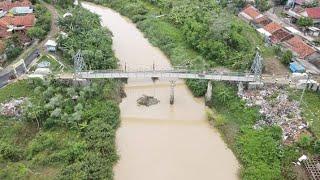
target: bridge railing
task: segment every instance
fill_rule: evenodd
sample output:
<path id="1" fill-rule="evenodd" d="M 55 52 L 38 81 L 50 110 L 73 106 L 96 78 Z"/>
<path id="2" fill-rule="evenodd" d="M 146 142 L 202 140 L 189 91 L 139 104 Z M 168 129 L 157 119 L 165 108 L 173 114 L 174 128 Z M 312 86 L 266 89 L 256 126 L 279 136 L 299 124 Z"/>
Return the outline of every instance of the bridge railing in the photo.
<path id="1" fill-rule="evenodd" d="M 114 70 L 95 70 L 78 72 L 78 74 L 89 74 L 87 75 L 94 74 L 110 74 L 123 73 L 127 74 L 140 73 L 177 73 L 181 74 L 183 73 L 187 74 L 206 75 L 213 75 L 232 76 L 238 76 L 247 77 L 255 75 L 251 73 L 232 72 L 226 72 L 210 71 L 206 71 L 188 70 L 182 70 L 184 69 L 178 70 L 153 70 L 140 70 L 130 71 L 118 70 L 112 69 Z"/>

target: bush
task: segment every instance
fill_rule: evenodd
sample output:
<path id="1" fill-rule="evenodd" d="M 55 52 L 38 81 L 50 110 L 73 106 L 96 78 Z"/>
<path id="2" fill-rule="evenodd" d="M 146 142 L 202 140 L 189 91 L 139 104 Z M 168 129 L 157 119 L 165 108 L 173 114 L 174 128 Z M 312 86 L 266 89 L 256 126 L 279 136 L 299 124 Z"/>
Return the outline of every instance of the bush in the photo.
<path id="1" fill-rule="evenodd" d="M 28 169 L 24 164 L 20 163 L 9 163 L 7 167 L 5 168 L 1 168 L 0 171 L 0 179 L 24 179 L 26 176 L 28 172 Z"/>
<path id="2" fill-rule="evenodd" d="M 308 135 L 304 134 L 302 134 L 299 139 L 298 144 L 299 146 L 306 149 L 311 147 L 312 139 L 312 137 Z"/>
<path id="3" fill-rule="evenodd" d="M 314 152 L 319 155 L 320 153 L 320 140 L 316 140 L 314 143 Z"/>
<path id="4" fill-rule="evenodd" d="M 279 146 L 281 142 L 277 139 L 273 139 L 270 131 L 268 131 L 269 127 L 262 130 L 257 131 L 250 128 L 242 128 L 242 131 L 237 142 L 237 146 L 236 150 L 240 155 L 240 159 L 243 163 L 246 168 L 243 171 L 243 179 L 276 179 L 281 176 L 280 152 Z M 281 133 L 276 136 L 281 136 Z"/>
<path id="5" fill-rule="evenodd" d="M 13 146 L 12 143 L 10 143 L 2 141 L 1 143 L 0 141 L 0 156 L 6 160 L 13 161 L 11 162 L 16 162 L 22 159 L 23 155 L 23 151 L 18 147 L 17 146 Z"/>
<path id="6" fill-rule="evenodd" d="M 199 97 L 204 96 L 206 94 L 208 81 L 206 80 L 194 80 L 188 79 L 186 82 L 187 85 L 190 89 L 194 96 Z"/>

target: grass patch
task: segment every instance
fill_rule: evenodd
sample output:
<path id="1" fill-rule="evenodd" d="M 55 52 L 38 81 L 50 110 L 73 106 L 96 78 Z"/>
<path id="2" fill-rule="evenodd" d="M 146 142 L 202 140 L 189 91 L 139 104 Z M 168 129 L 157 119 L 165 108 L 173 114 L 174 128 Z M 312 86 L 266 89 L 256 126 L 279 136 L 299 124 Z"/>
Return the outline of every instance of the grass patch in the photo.
<path id="1" fill-rule="evenodd" d="M 10 84 L 4 87 L 0 90 L 0 102 L 4 102 L 13 98 L 28 97 L 33 95 L 33 90 L 31 86 L 30 86 L 28 81 L 24 80 L 20 81 L 18 81 L 15 83 Z"/>

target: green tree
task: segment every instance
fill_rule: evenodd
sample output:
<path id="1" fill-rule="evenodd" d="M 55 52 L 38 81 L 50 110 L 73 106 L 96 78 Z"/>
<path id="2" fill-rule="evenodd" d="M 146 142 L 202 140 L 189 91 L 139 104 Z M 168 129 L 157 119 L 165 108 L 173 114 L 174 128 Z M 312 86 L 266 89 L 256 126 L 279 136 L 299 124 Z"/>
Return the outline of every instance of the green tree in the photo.
<path id="1" fill-rule="evenodd" d="M 286 65 L 287 65 L 292 61 L 293 55 L 291 51 L 289 50 L 288 50 L 284 52 L 281 58 L 281 62 Z"/>
<path id="2" fill-rule="evenodd" d="M 268 0 L 255 0 L 255 3 L 258 9 L 262 12 L 269 10 L 271 6 Z"/>
<path id="3" fill-rule="evenodd" d="M 306 28 L 313 25 L 313 20 L 309 17 L 302 17 L 298 19 L 297 24 L 298 26 L 302 27 L 304 32 L 306 31 Z"/>
<path id="4" fill-rule="evenodd" d="M 37 27 L 33 27 L 29 29 L 28 28 L 27 34 L 30 38 L 35 39 L 43 39 L 46 33 L 45 30 L 41 29 L 43 28 Z"/>

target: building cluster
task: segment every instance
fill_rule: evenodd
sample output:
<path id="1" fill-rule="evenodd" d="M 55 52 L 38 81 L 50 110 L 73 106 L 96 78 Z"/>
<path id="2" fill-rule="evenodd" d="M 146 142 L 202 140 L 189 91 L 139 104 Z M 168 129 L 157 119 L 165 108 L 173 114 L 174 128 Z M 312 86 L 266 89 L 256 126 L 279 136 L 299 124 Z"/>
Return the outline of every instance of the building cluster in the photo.
<path id="1" fill-rule="evenodd" d="M 303 7 L 307 4 L 309 4 L 313 2 L 309 0 L 289 0 L 287 4 L 287 9 L 286 14 L 291 18 L 291 22 L 294 23 L 300 18 L 303 17 L 307 17 L 311 18 L 315 26 L 320 27 L 320 7 L 315 7 L 305 8 Z M 313 29 L 315 30 L 310 29 L 312 32 L 317 31 L 317 35 L 319 35 L 319 29 Z"/>
<path id="2" fill-rule="evenodd" d="M 4 54 L 5 46 L 5 41 L 14 34 L 18 35 L 19 40 L 23 45 L 27 45 L 30 44 L 31 40 L 27 35 L 27 30 L 35 25 L 35 23 L 36 19 L 34 14 L 32 13 L 34 12 L 32 4 L 29 0 L 24 0 L 16 1 L 12 2 L 12 0 L 5 0 L 7 1 L 0 2 L 0 57 L 1 55 L 0 60 L 1 61 L 5 60 Z"/>
<path id="3" fill-rule="evenodd" d="M 320 48 L 318 47 L 310 40 L 311 36 L 302 32 L 295 28 L 293 24 L 281 23 L 273 21 L 272 18 L 259 12 L 254 6 L 248 5 L 240 12 L 238 16 L 245 21 L 253 25 L 259 33 L 263 35 L 268 43 L 274 45 L 279 45 L 286 49 L 289 49 L 295 56 L 295 57 L 309 62 L 320 68 Z M 319 7 L 315 8 L 306 8 L 301 12 L 301 16 L 308 17 L 312 18 L 315 25 L 318 25 L 320 18 L 320 11 Z M 308 29 L 312 29 L 312 36 L 319 36 L 320 29 L 316 27 L 311 27 Z M 290 8 L 287 12 L 292 11 Z"/>

